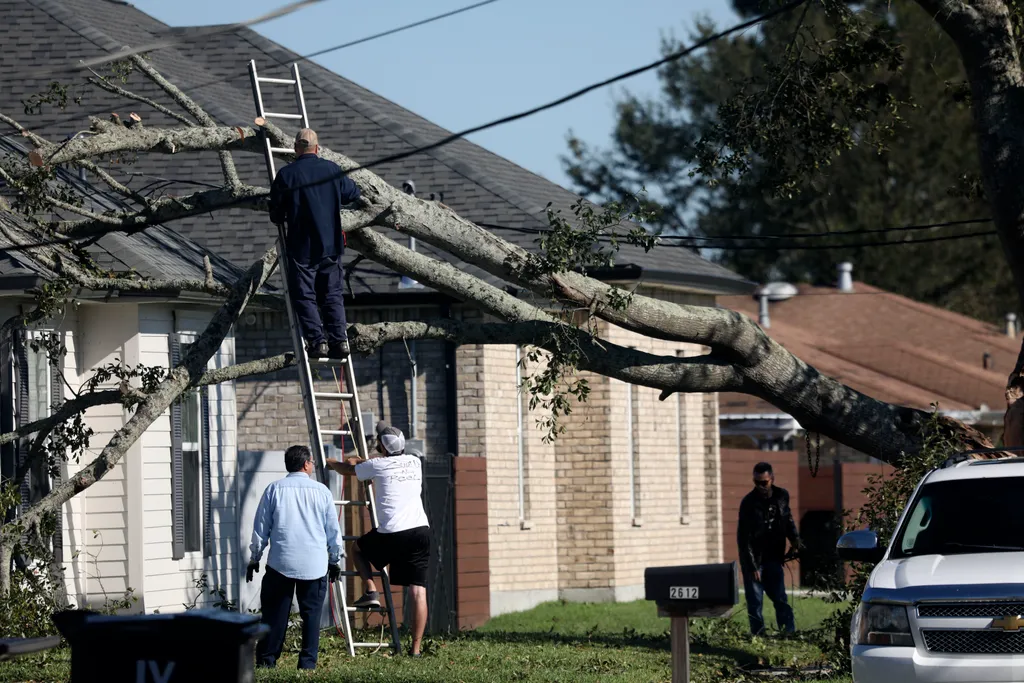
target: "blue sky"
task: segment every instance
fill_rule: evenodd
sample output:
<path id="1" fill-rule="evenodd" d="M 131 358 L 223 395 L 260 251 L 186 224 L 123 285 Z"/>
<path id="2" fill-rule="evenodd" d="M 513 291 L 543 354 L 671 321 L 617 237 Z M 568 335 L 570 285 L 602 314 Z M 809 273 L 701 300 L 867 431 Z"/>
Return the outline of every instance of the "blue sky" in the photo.
<path id="1" fill-rule="evenodd" d="M 696 18 L 707 15 L 722 26 L 737 20 L 726 2 L 706 0 L 635 0 L 626 3 L 609 0 L 502 0 L 466 13 L 316 58 L 322 65 L 448 129 L 459 130 L 549 101 L 580 87 L 657 59 L 662 34 L 685 36 Z M 597 91 L 553 110 L 472 136 L 473 141 L 551 180 L 568 185 L 559 160 L 565 149 L 569 130 L 589 144 L 606 145 L 614 123 L 613 103 L 618 89 Z M 342 0 L 328 0 L 254 28 L 301 55 L 472 4 L 474 0 L 374 0 L 358 3 Z M 135 6 L 170 25 L 223 24 L 251 18 L 286 3 L 282 0 L 131 0 Z M 657 80 L 651 71 L 620 84 L 634 93 L 656 94 Z M 317 112 L 309 112 L 314 126 Z"/>

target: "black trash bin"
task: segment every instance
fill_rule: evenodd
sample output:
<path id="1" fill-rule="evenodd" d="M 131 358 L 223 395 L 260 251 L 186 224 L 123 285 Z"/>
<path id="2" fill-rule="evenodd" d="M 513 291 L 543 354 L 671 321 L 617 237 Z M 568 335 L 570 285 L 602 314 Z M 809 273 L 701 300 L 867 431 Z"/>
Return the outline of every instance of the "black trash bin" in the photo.
<path id="1" fill-rule="evenodd" d="M 172 614 L 113 616 L 82 610 L 70 610 L 54 614 L 53 621 L 72 647 L 72 683 L 80 683 L 88 681 L 166 683 L 210 681 L 248 683 L 254 680 L 255 643 L 270 629 L 259 622 L 259 616 L 216 609 L 201 609 Z"/>

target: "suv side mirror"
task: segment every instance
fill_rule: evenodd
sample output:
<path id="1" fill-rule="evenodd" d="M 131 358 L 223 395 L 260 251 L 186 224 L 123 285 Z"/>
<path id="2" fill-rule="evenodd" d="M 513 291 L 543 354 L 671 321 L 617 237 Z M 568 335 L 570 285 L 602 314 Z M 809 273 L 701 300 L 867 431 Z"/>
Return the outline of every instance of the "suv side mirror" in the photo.
<path id="1" fill-rule="evenodd" d="M 885 553 L 885 548 L 879 548 L 877 534 L 873 531 L 864 529 L 850 532 L 843 535 L 837 543 L 837 551 L 840 558 L 846 561 L 876 563 L 882 559 Z"/>

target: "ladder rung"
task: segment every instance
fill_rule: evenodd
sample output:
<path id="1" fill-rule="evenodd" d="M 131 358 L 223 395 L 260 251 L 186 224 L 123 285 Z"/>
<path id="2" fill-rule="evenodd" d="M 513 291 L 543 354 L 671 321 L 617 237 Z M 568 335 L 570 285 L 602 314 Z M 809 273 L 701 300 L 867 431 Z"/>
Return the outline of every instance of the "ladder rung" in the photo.
<path id="1" fill-rule="evenodd" d="M 322 430 L 319 432 L 323 435 L 334 436 L 350 436 L 352 435 L 351 431 L 345 430 Z"/>
<path id="2" fill-rule="evenodd" d="M 334 500 L 335 505 L 352 506 L 369 506 L 369 501 L 343 500 Z"/>
<path id="3" fill-rule="evenodd" d="M 339 359 L 323 358 L 310 358 L 308 362 L 312 365 L 343 365 L 348 362 L 348 358 Z M 291 150 L 288 150 L 292 153 L 295 153 Z"/>
<path id="4" fill-rule="evenodd" d="M 314 392 L 314 397 L 318 399 L 345 400 L 350 400 L 355 396 L 351 393 L 336 393 Z"/>
<path id="5" fill-rule="evenodd" d="M 354 570 L 343 570 L 341 573 L 342 576 L 349 576 L 356 577 L 360 576 L 359 572 Z M 374 577 L 383 577 L 384 575 L 382 572 L 374 571 L 370 573 L 371 578 Z"/>
<path id="6" fill-rule="evenodd" d="M 294 150 L 289 148 L 275 147 L 271 147 L 271 152 L 275 153 L 288 154 L 294 154 Z"/>
<path id="7" fill-rule="evenodd" d="M 379 607 L 359 607 L 347 606 L 346 609 L 349 612 L 355 612 L 359 613 L 363 612 L 376 613 L 387 613 L 387 608 L 383 606 Z"/>
<path id="8" fill-rule="evenodd" d="M 342 536 L 343 542 L 346 542 L 355 541 L 362 537 L 358 536 L 348 535 L 344 535 Z"/>
<path id="9" fill-rule="evenodd" d="M 387 642 L 352 642 L 353 647 L 391 647 L 392 645 Z"/>
<path id="10" fill-rule="evenodd" d="M 294 85 L 297 81 L 290 79 L 286 79 L 267 77 L 257 77 L 257 80 L 261 82 L 283 84 L 290 85 Z"/>
<path id="11" fill-rule="evenodd" d="M 300 114 L 277 113 L 271 112 L 264 112 L 264 118 L 268 118 L 272 117 L 275 118 L 290 119 L 295 120 L 302 119 L 302 115 Z"/>

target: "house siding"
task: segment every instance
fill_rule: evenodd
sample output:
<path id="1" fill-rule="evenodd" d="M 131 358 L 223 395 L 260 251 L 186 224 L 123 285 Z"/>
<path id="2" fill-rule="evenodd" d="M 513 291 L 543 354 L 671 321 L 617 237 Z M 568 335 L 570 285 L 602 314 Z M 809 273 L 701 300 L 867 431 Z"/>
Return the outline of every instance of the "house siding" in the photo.
<path id="1" fill-rule="evenodd" d="M 213 554 L 205 558 L 202 551 L 186 553 L 183 559 L 173 559 L 172 527 L 171 438 L 170 411 L 166 409 L 141 438 L 142 460 L 144 464 L 142 481 L 143 497 L 145 608 L 147 612 L 169 612 L 181 610 L 200 596 L 195 584 L 205 574 L 209 589 L 223 589 L 229 599 L 237 599 L 239 575 L 234 487 L 236 464 L 236 432 L 235 391 L 232 381 L 209 387 L 211 482 L 211 522 L 213 526 Z M 143 365 L 168 367 L 170 360 L 170 340 L 175 331 L 198 336 L 209 322 L 210 314 L 203 311 L 175 309 L 168 305 L 141 306 L 139 317 L 140 361 Z M 233 336 L 229 335 L 207 365 L 212 369 L 234 364 L 235 344 Z M 211 599 L 208 591 L 197 603 L 202 606 Z"/>

